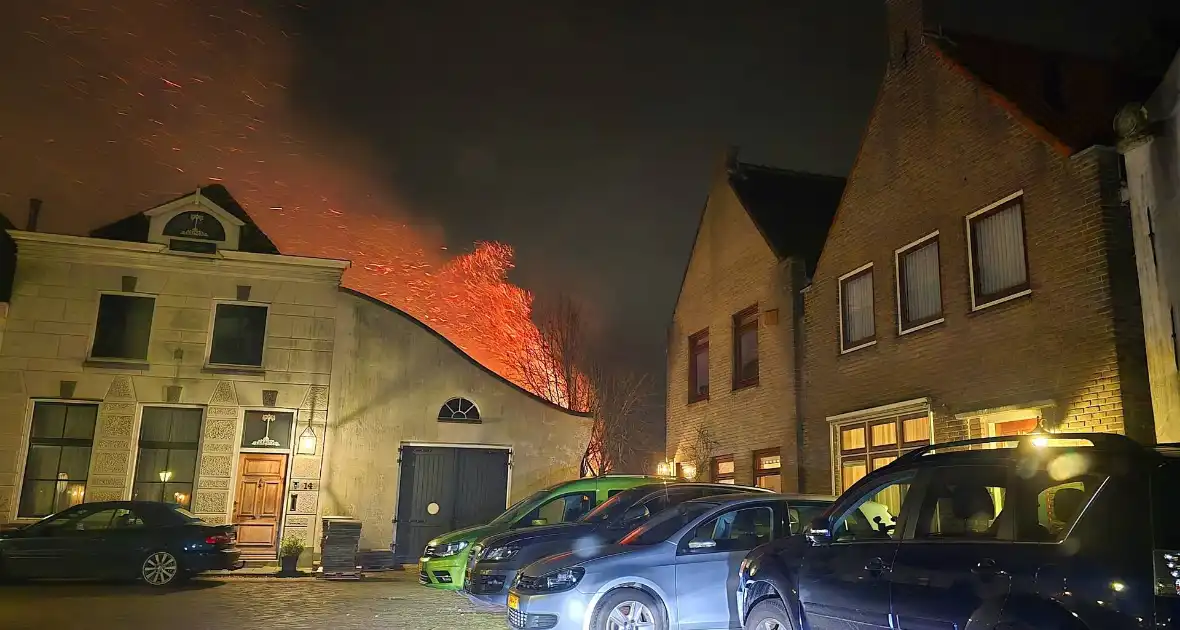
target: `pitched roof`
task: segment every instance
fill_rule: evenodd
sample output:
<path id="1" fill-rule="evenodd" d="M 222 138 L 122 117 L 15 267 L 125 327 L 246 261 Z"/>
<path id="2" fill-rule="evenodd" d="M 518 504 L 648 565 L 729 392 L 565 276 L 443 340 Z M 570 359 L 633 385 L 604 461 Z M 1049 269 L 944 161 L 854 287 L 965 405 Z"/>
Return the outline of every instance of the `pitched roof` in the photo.
<path id="1" fill-rule="evenodd" d="M 729 169 L 727 182 L 770 247 L 781 260 L 795 255 L 803 258 L 809 277 L 814 270 L 846 183 L 846 178 L 806 173 L 738 162 L 734 161 Z"/>
<path id="2" fill-rule="evenodd" d="M 242 251 L 267 254 L 280 254 L 279 250 L 223 185 L 215 184 L 199 188 L 200 194 L 243 222 L 240 233 L 238 250 Z M 150 220 L 143 211 L 98 228 L 89 233 L 90 237 L 114 240 L 136 242 L 147 242 Z M 187 193 L 159 204 L 164 205 L 192 195 L 194 193 Z"/>
<path id="3" fill-rule="evenodd" d="M 1073 154 L 1096 144 L 1113 145 L 1116 140 L 1112 127 L 1113 116 L 1127 102 L 1140 101 L 1158 85 L 1159 78 L 1117 62 L 1087 58 L 961 32 L 940 31 L 926 36 L 936 54 L 989 92 L 996 102 L 1038 136 L 1064 154 Z"/>

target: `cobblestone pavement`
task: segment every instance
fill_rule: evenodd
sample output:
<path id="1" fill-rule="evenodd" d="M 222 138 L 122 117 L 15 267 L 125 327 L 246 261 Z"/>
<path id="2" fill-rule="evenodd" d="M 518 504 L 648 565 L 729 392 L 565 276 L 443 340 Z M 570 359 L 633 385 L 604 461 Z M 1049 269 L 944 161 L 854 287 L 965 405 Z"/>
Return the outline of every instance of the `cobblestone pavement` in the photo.
<path id="1" fill-rule="evenodd" d="M 156 589 L 136 584 L 48 583 L 0 586 L 0 630 L 227 630 L 231 629 L 332 630 L 418 629 L 425 630 L 500 630 L 506 627 L 503 615 L 476 608 L 458 593 L 438 591 L 419 586 L 410 574 L 395 577 L 355 582 L 335 582 L 312 579 L 246 578 L 202 578 L 175 589 Z"/>

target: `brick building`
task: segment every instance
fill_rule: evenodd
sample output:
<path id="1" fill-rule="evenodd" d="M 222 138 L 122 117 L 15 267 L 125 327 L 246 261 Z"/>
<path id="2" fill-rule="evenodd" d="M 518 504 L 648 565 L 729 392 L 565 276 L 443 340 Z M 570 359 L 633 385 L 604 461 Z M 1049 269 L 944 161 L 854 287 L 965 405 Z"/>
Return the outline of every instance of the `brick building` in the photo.
<path id="1" fill-rule="evenodd" d="M 887 0 L 888 60 L 883 82 L 842 200 L 804 300 L 803 486 L 810 491 L 840 491 L 911 446 L 950 439 L 1049 430 L 1114 431 L 1150 441 L 1152 430 L 1129 212 L 1120 199 L 1119 155 L 1110 148 L 1110 116 L 1141 84 L 1104 65 L 926 26 L 920 0 Z"/>
<path id="2" fill-rule="evenodd" d="M 737 162 L 732 152 L 718 169 L 705 204 L 669 331 L 667 410 L 667 445 L 676 462 L 697 467 L 701 478 L 776 488 L 795 486 L 797 430 L 795 397 L 797 373 L 794 359 L 798 342 L 799 291 L 810 275 L 845 183 L 842 178 L 799 173 Z"/>

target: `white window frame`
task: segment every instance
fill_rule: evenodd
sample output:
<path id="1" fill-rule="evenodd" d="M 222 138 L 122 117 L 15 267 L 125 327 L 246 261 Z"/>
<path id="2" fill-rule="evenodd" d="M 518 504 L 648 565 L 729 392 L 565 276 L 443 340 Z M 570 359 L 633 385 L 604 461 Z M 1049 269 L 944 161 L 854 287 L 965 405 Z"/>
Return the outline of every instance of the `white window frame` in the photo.
<path id="1" fill-rule="evenodd" d="M 268 346 L 270 307 L 270 303 L 235 300 L 214 300 L 210 315 L 205 353 L 203 365 L 208 369 L 223 370 L 260 371 L 265 370 L 266 353 Z M 216 322 L 217 308 L 221 305 L 234 305 L 266 308 L 266 318 L 263 330 L 263 339 L 261 364 L 257 366 L 211 363 L 211 354 Z"/>
<path id="2" fill-rule="evenodd" d="M 14 493 L 10 508 L 6 517 L 9 522 L 20 522 L 25 523 L 37 521 L 44 517 L 19 517 L 20 500 L 22 495 L 32 437 L 31 432 L 36 403 L 52 403 L 86 405 L 93 405 L 96 409 L 95 431 L 91 445 L 91 459 L 93 460 L 94 451 L 97 440 L 100 407 L 101 401 L 89 399 L 33 397 L 29 399 L 25 413 L 24 426 L 21 445 L 18 451 L 20 469 L 15 481 Z M 87 484 L 87 492 L 90 485 L 90 473 L 88 469 Z"/>
<path id="3" fill-rule="evenodd" d="M 1001 199 L 971 213 L 965 217 L 965 224 L 967 243 L 969 279 L 969 287 L 971 298 L 971 311 L 978 311 L 1032 294 L 1031 281 L 1031 270 L 1028 264 L 1028 250 L 1026 216 L 1026 205 L 1022 202 L 1020 207 L 1022 231 L 1022 243 L 1026 264 L 1026 281 L 1030 286 L 1025 289 L 1012 294 L 981 303 L 976 293 L 976 282 L 974 266 L 974 257 L 972 233 L 972 220 L 976 217 L 1023 196 L 1025 192 L 1021 189 Z"/>
<path id="4" fill-rule="evenodd" d="M 897 326 L 899 336 L 925 329 L 945 322 L 945 307 L 943 303 L 941 287 L 941 243 L 939 238 L 940 232 L 936 230 L 924 236 L 895 250 L 894 254 L 895 270 L 895 290 L 897 310 Z M 938 277 L 940 300 L 940 315 L 935 319 L 906 329 L 903 319 L 904 308 L 901 290 L 901 278 L 903 271 L 901 264 L 901 254 L 919 250 L 930 241 L 935 241 L 939 244 L 938 271 Z"/>
<path id="5" fill-rule="evenodd" d="M 861 424 L 867 425 L 880 420 L 886 420 L 900 416 L 925 413 L 929 429 L 930 444 L 934 444 L 933 412 L 929 398 L 918 398 L 865 409 L 857 410 L 827 417 L 830 435 L 830 480 L 833 496 L 839 496 L 842 492 L 840 483 L 840 472 L 842 468 L 840 430 L 850 425 Z M 867 467 L 866 475 L 872 473 L 869 455 L 871 448 L 871 431 L 866 429 L 866 447 L 864 455 Z M 897 436 L 899 455 L 915 447 L 905 447 L 904 436 L 900 431 Z"/>
<path id="6" fill-rule="evenodd" d="M 875 315 L 875 278 L 873 272 L 873 263 L 870 262 L 840 276 L 837 283 L 838 301 L 838 320 L 839 332 L 840 354 L 847 354 L 858 350 L 876 345 L 877 341 Z M 874 327 L 874 335 L 871 340 L 852 347 L 845 348 L 844 330 L 843 285 L 846 279 L 862 273 L 868 270 L 873 282 L 873 290 L 870 303 Z"/>
<path id="7" fill-rule="evenodd" d="M 86 362 L 97 363 L 143 365 L 148 363 L 151 355 L 151 344 L 156 322 L 155 315 L 158 305 L 159 295 L 139 292 L 113 291 L 99 291 L 95 304 L 95 311 L 87 346 L 86 357 Z M 101 311 L 101 300 L 103 295 L 110 295 L 148 298 L 152 299 L 152 321 L 148 336 L 148 354 L 142 359 L 138 359 L 111 357 L 96 357 L 93 353 L 93 347 L 97 339 L 97 328 Z"/>

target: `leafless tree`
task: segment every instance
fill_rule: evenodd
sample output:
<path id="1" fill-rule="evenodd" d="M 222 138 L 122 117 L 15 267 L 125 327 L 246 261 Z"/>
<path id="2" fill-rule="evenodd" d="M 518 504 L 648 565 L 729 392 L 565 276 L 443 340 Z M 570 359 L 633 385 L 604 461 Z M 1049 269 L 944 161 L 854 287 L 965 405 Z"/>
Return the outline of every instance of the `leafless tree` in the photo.
<path id="1" fill-rule="evenodd" d="M 710 468 L 712 461 L 713 454 L 719 446 L 719 442 L 714 437 L 709 428 L 705 427 L 699 427 L 690 435 L 682 457 L 682 462 L 692 464 L 696 469 L 698 479 L 712 480 Z"/>
<path id="2" fill-rule="evenodd" d="M 644 449 L 650 432 L 649 419 L 645 414 L 653 393 L 650 377 L 608 367 L 591 352 L 586 322 L 578 305 L 567 296 L 562 295 L 537 307 L 537 336 L 512 353 L 510 368 L 527 389 L 548 400 L 573 411 L 591 414 L 594 420 L 591 438 L 582 462 L 582 473 L 589 475 L 604 474 L 634 460 Z"/>

